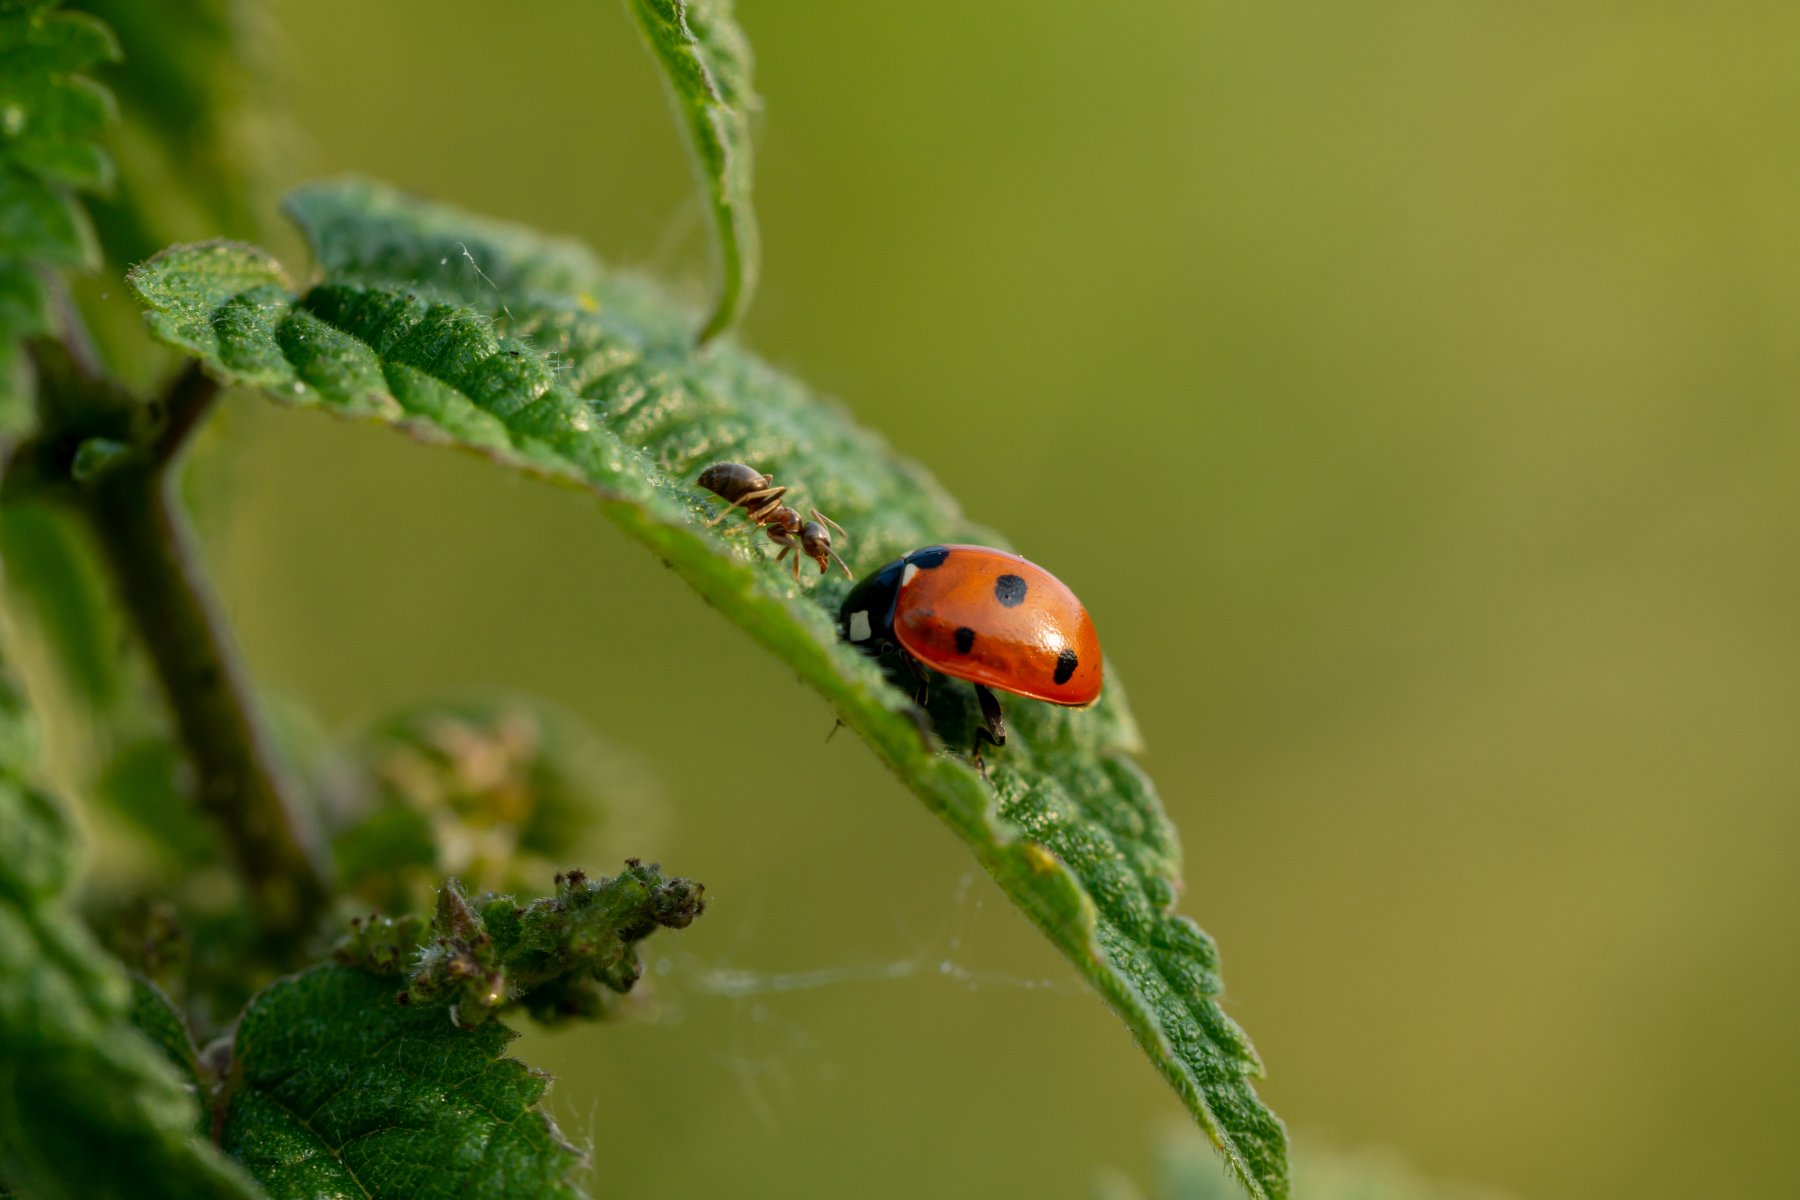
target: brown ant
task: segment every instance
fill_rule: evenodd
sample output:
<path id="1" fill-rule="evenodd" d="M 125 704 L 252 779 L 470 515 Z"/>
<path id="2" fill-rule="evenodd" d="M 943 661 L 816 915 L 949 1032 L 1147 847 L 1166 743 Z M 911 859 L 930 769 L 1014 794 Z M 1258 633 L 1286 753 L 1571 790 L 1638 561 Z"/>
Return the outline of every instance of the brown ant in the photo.
<path id="1" fill-rule="evenodd" d="M 709 527 L 718 524 L 740 507 L 753 525 L 765 528 L 770 539 L 782 548 L 777 563 L 794 551 L 793 572 L 797 581 L 802 555 L 816 562 L 822 575 L 834 559 L 849 579 L 855 576 L 832 547 L 831 529 L 847 539 L 844 529 L 815 508 L 809 510 L 813 520 L 803 522 L 795 509 L 781 502 L 788 489 L 774 484 L 773 475 L 763 474 L 742 463 L 723 462 L 711 465 L 700 474 L 697 484 L 729 502 L 725 510 L 708 522 Z"/>

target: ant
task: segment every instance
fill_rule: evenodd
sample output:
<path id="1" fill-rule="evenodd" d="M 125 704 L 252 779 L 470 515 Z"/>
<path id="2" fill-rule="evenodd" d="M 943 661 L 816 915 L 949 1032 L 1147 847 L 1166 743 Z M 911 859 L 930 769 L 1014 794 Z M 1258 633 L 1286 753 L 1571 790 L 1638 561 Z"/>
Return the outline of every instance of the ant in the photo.
<path id="1" fill-rule="evenodd" d="M 774 484 L 773 477 L 741 463 L 723 462 L 711 465 L 699 475 L 698 485 L 728 501 L 726 509 L 706 524 L 716 526 L 740 506 L 753 525 L 765 527 L 771 540 L 782 547 L 777 563 L 794 551 L 793 572 L 797 581 L 802 555 L 815 560 L 822 575 L 834 559 L 847 577 L 854 580 L 854 574 L 832 547 L 831 529 L 847 539 L 847 532 L 817 509 L 809 509 L 813 520 L 803 522 L 796 510 L 781 502 L 788 489 Z"/>

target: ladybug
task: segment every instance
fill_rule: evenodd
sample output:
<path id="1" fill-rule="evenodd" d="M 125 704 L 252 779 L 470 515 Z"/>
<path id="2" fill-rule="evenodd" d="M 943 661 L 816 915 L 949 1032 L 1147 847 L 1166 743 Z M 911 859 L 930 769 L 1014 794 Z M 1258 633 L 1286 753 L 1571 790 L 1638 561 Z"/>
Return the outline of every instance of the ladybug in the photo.
<path id="1" fill-rule="evenodd" d="M 926 668 L 973 683 L 984 717 L 976 740 L 1004 746 L 1004 720 L 992 688 L 1073 708 L 1093 704 L 1102 690 L 1103 665 L 1096 629 L 1076 594 L 1049 572 L 1014 553 L 975 545 L 933 545 L 905 554 L 855 586 L 842 601 L 838 621 L 842 637 L 865 652 L 878 655 L 897 647 L 920 683 L 918 701 L 924 704 Z"/>

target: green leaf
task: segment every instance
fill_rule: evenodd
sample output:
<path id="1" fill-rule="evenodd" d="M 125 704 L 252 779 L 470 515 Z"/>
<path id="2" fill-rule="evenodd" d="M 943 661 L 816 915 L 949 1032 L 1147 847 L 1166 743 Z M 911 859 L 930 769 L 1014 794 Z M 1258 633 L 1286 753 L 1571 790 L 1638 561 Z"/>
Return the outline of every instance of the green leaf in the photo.
<path id="1" fill-rule="evenodd" d="M 759 103 L 751 82 L 753 63 L 749 43 L 735 22 L 731 0 L 629 0 L 650 47 L 664 71 L 688 131 L 712 208 L 722 271 L 721 292 L 715 308 L 698 335 L 702 343 L 732 327 L 750 303 L 760 269 L 760 244 L 751 203 L 753 176 L 750 116 Z"/>
<path id="2" fill-rule="evenodd" d="M 0 677 L 0 1047 L 0 1177 L 29 1196 L 83 1198 L 102 1196 L 250 1198 L 259 1193 L 195 1133 L 203 1124 L 196 1101 L 159 1049 L 135 1029 L 132 986 L 67 910 L 62 898 L 74 875 L 77 853 L 74 830 L 56 802 L 30 779 L 35 739 L 16 685 Z"/>
<path id="3" fill-rule="evenodd" d="M 247 1166 L 276 1200 L 345 1196 L 403 1200 L 521 1200 L 582 1195 L 571 1181 L 583 1160 L 536 1107 L 548 1080 L 500 1053 L 515 1034 L 495 1021 L 466 1031 L 453 1026 L 440 1009 L 403 1006 L 396 1001 L 392 982 L 350 967 L 321 967 L 271 986 L 251 1003 L 237 1032 L 222 1139 L 226 1151 Z"/>
<path id="4" fill-rule="evenodd" d="M 110 162 L 95 140 L 114 116 L 110 95 L 82 73 L 119 53 L 106 26 L 85 15 L 57 11 L 51 2 L 0 5 L 0 406 L 13 410 L 0 418 L 0 426 L 15 428 L 20 424 L 13 363 L 19 339 L 47 330 L 50 321 L 42 273 L 53 268 L 92 268 L 99 262 L 92 224 L 73 195 L 73 189 L 103 187 L 111 182 Z"/>
<path id="5" fill-rule="evenodd" d="M 1010 706 L 1011 739 L 992 764 L 992 786 L 941 745 L 935 728 L 963 747 L 972 743 L 973 705 L 964 688 L 936 687 L 928 720 L 872 663 L 839 640 L 833 618 L 845 585 L 832 578 L 795 583 L 764 543 L 706 529 L 709 510 L 691 481 L 713 459 L 740 459 L 807 489 L 806 498 L 851 530 L 846 552 L 865 573 L 904 552 L 942 540 L 1001 544 L 996 534 L 969 523 L 928 476 L 804 387 L 730 346 L 696 357 L 685 338 L 686 316 L 645 283 L 606 271 L 582 249 L 355 181 L 303 190 L 290 203 L 326 272 L 322 282 L 299 296 L 267 254 L 233 243 L 171 248 L 130 276 L 158 336 L 199 356 L 221 377 L 253 384 L 275 399 L 396 425 L 420 437 L 474 448 L 509 466 L 591 490 L 605 512 L 815 688 L 968 847 L 985 869 L 1109 1002 L 1255 1196 L 1286 1196 L 1285 1131 L 1249 1084 L 1261 1068 L 1246 1037 L 1216 1002 L 1221 986 L 1215 945 L 1188 919 L 1173 914 L 1180 849 L 1149 781 L 1129 757 L 1140 743 L 1114 670 L 1097 706 L 1078 712 L 1022 701 Z"/>

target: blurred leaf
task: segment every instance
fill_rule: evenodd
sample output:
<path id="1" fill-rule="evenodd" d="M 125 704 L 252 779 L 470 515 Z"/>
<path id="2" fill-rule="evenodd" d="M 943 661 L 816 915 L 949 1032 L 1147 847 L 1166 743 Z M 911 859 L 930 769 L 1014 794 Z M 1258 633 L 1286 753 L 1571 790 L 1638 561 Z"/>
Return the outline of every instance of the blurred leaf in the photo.
<path id="1" fill-rule="evenodd" d="M 1337 1150 L 1303 1142 L 1294 1155 L 1294 1193 L 1308 1200 L 1504 1200 L 1501 1194 L 1488 1189 L 1435 1183 L 1423 1179 L 1395 1155 L 1376 1150 Z M 1182 1130 L 1158 1140 L 1156 1186 L 1146 1195 L 1122 1175 L 1109 1171 L 1096 1180 L 1093 1189 L 1094 1200 L 1234 1200 L 1240 1193 L 1205 1143 L 1189 1130 Z"/>
<path id="2" fill-rule="evenodd" d="M 110 127 L 105 145 L 118 166 L 115 187 L 87 202 L 107 269 L 76 283 L 73 291 L 90 333 L 113 375 L 145 391 L 156 388 L 171 359 L 165 348 L 145 339 L 131 297 L 117 284 L 125 269 L 173 241 L 220 236 L 257 237 L 265 233 L 272 166 L 293 149 L 287 123 L 266 100 L 280 88 L 279 51 L 284 39 L 262 0 L 66 0 L 69 7 L 92 13 L 116 32 L 124 57 L 95 74 L 120 99 L 120 119 Z"/>
<path id="3" fill-rule="evenodd" d="M 133 974 L 168 994 L 186 996 L 185 978 L 191 953 L 184 926 L 174 905 L 162 898 L 140 898 L 125 906 L 96 905 L 91 898 L 84 903 L 84 916 L 107 950 Z"/>
<path id="4" fill-rule="evenodd" d="M 351 803 L 332 817 L 334 855 L 344 888 L 384 911 L 404 911 L 428 901 L 444 876 L 455 876 L 476 892 L 520 890 L 549 875 L 580 838 L 643 805 L 649 773 L 621 748 L 599 739 L 570 713 L 537 699 L 520 696 L 493 696 L 420 704 L 380 721 L 357 739 L 349 765 Z"/>
<path id="5" fill-rule="evenodd" d="M 119 55 L 108 29 L 90 17 L 55 10 L 54 0 L 13 0 L 0 6 L 0 434 L 18 432 L 27 422 L 15 356 L 20 339 L 50 329 L 50 313 L 44 273 L 53 268 L 93 268 L 99 263 L 93 228 L 74 195 L 74 189 L 103 187 L 110 182 L 110 163 L 96 141 L 113 114 L 110 96 L 82 72 Z"/>
<path id="6" fill-rule="evenodd" d="M 659 928 L 685 929 L 705 908 L 703 887 L 686 879 L 665 877 L 659 867 L 630 859 L 619 876 L 591 879 L 580 869 L 555 876 L 556 894 L 520 906 L 512 896 L 483 895 L 471 901 L 459 881 L 450 880 L 439 890 L 430 926 L 415 917 L 358 919 L 336 949 L 337 960 L 387 974 L 409 973 L 407 1001 L 449 1007 L 458 1025 L 471 1027 L 516 1006 L 544 1022 L 609 1015 L 616 997 L 630 991 L 642 974 L 637 944 Z"/>
<path id="7" fill-rule="evenodd" d="M 126 820 L 145 846 L 154 850 L 164 866 L 178 873 L 189 872 L 219 863 L 225 852 L 220 833 L 194 806 L 179 776 L 190 769 L 183 751 L 164 735 L 135 738 L 110 753 L 91 789 L 94 800 Z"/>
<path id="8" fill-rule="evenodd" d="M 134 973 L 131 977 L 132 993 L 132 1024 L 160 1049 L 195 1099 L 197 1109 L 196 1134 L 210 1139 L 211 1115 L 208 1107 L 209 1095 L 203 1080 L 196 1051 L 184 1019 L 169 998 L 157 985 Z"/>
<path id="9" fill-rule="evenodd" d="M 171 240 L 208 234 L 251 235 L 259 230 L 252 198 L 260 165 L 254 139 L 245 136 L 244 125 L 259 114 L 257 80 L 261 40 L 247 36 L 257 21 L 253 6 L 234 0 L 68 0 L 71 8 L 86 10 L 113 30 L 125 51 L 122 61 L 99 76 L 121 99 L 124 118 L 115 133 L 123 166 L 116 195 L 90 205 L 109 261 L 122 266 L 144 258 Z"/>
<path id="10" fill-rule="evenodd" d="M 760 270 L 760 243 L 751 201 L 753 174 L 750 115 L 758 104 L 751 80 L 753 63 L 750 45 L 735 22 L 731 0 L 629 0 L 651 49 L 664 71 L 685 122 L 712 208 L 722 271 L 721 292 L 715 309 L 698 335 L 702 343 L 731 328 L 751 302 Z"/>
<path id="11" fill-rule="evenodd" d="M 62 901 L 74 873 L 77 854 L 74 831 L 55 801 L 31 782 L 33 740 L 20 695 L 8 675 L 0 680 L 0 1047 L 0 1175 L 32 1197 L 254 1197 L 256 1190 L 197 1135 L 201 1111 L 160 1051 L 133 1027 L 133 991 L 123 973 L 97 949 Z"/>
<path id="12" fill-rule="evenodd" d="M 548 1080 L 500 1052 L 516 1034 L 494 1021 L 469 1030 L 457 1029 L 439 1010 L 397 1004 L 391 981 L 348 967 L 322 967 L 275 984 L 252 1001 L 236 1034 L 222 1140 L 227 1153 L 248 1167 L 277 1200 L 340 1196 L 404 1200 L 519 1200 L 535 1197 L 579 1197 L 571 1178 L 583 1159 L 536 1107 Z"/>
<path id="13" fill-rule="evenodd" d="M 969 847 L 984 868 L 1101 992 L 1256 1195 L 1285 1196 L 1285 1131 L 1248 1082 L 1261 1068 L 1246 1037 L 1220 1007 L 1217 948 L 1189 919 L 1173 915 L 1180 850 L 1150 783 L 1128 756 L 1140 744 L 1114 671 L 1098 705 L 1078 712 L 1023 701 L 1013 706 L 1011 739 L 992 767 L 992 787 L 942 747 L 906 693 L 889 685 L 875 665 L 838 639 L 833 615 L 845 585 L 832 579 L 796 584 L 759 543 L 706 529 L 707 509 L 690 481 L 712 459 L 739 458 L 799 485 L 851 530 L 850 557 L 865 571 L 920 545 L 959 540 L 998 545 L 996 534 L 968 523 L 931 480 L 829 404 L 747 354 L 726 347 L 696 358 L 685 335 L 686 317 L 645 283 L 605 271 L 581 248 L 356 182 L 307 188 L 290 201 L 327 275 L 299 297 L 274 259 L 246 245 L 218 243 L 169 249 L 131 275 L 157 335 L 199 356 L 224 379 L 255 385 L 276 400 L 392 423 L 422 438 L 465 446 L 519 469 L 592 490 L 606 512 L 812 685 Z M 963 688 L 937 688 L 929 719 L 967 746 L 974 708 Z"/>
<path id="14" fill-rule="evenodd" d="M 52 659 L 57 679 L 85 714 L 95 719 L 114 709 L 121 699 L 124 631 L 110 605 L 105 578 L 73 512 L 43 504 L 8 503 L 0 507 L 0 561 L 5 563 L 5 581 L 16 617 L 25 624 L 24 639 Z"/>

